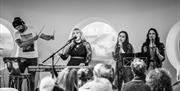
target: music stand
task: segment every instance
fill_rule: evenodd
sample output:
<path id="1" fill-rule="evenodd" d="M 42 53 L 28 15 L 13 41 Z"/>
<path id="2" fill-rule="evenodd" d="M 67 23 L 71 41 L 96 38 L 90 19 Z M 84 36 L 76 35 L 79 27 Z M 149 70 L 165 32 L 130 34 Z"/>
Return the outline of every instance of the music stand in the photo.
<path id="1" fill-rule="evenodd" d="M 140 52 L 136 53 L 124 53 L 120 54 L 122 59 L 121 59 L 123 63 L 123 66 L 126 67 L 130 67 L 131 63 L 132 62 L 134 58 L 138 58 L 143 59 L 144 62 L 147 63 L 147 55 L 143 53 L 138 53 Z"/>

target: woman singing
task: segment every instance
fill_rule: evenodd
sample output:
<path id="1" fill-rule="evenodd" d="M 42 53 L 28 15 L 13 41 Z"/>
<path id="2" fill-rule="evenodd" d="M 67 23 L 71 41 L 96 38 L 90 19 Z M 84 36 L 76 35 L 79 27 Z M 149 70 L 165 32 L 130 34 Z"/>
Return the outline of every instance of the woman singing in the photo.
<path id="1" fill-rule="evenodd" d="M 66 60 L 69 56 L 70 54 L 70 58 L 71 57 L 69 62 L 68 62 L 67 66 L 77 66 L 81 64 L 85 64 L 87 66 L 91 60 L 92 53 L 90 43 L 89 45 L 89 41 L 88 43 L 83 36 L 83 35 L 82 31 L 78 28 L 75 28 L 72 33 L 71 39 L 75 39 L 71 41 L 68 41 L 69 43 L 65 48 L 62 54 L 60 55 L 63 60 Z"/>
<path id="2" fill-rule="evenodd" d="M 118 62 L 118 64 L 116 66 L 116 74 L 117 72 L 119 73 L 118 84 L 119 85 L 119 89 L 121 89 L 122 84 L 123 80 L 125 84 L 127 82 L 131 80 L 132 80 L 133 76 L 132 71 L 131 73 L 131 68 L 129 67 L 123 67 L 123 62 L 122 64 L 121 55 L 119 54 L 124 53 L 133 53 L 133 48 L 131 44 L 130 45 L 129 40 L 128 33 L 125 31 L 120 31 L 117 38 L 117 42 L 115 46 L 115 51 L 114 49 L 113 56 L 114 60 Z"/>
<path id="3" fill-rule="evenodd" d="M 142 52 L 142 53 L 146 53 L 148 58 L 147 65 L 147 69 L 149 70 L 162 67 L 162 62 L 164 61 L 165 57 L 164 48 L 164 44 L 160 42 L 160 40 L 157 30 L 154 28 L 150 28 L 147 34 L 147 36 L 146 40 L 143 44 L 141 48 Z"/>

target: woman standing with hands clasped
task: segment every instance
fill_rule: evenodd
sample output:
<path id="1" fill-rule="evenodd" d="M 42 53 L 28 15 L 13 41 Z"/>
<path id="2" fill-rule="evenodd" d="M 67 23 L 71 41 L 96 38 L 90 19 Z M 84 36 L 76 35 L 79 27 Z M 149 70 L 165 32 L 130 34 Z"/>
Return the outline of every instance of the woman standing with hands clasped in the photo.
<path id="1" fill-rule="evenodd" d="M 129 39 L 128 34 L 126 31 L 120 31 L 117 38 L 117 42 L 115 46 L 115 49 L 113 53 L 113 59 L 117 62 L 119 63 L 116 65 L 116 74 L 120 75 L 119 76 L 115 81 L 118 79 L 118 81 L 119 82 L 115 83 L 119 85 L 119 89 L 121 89 L 121 87 L 124 80 L 124 84 L 125 83 L 133 79 L 133 75 L 130 67 L 125 67 L 123 66 L 123 62 L 122 62 L 123 60 L 121 59 L 121 55 L 119 54 L 124 53 L 133 53 L 133 46 L 129 43 Z"/>
<path id="2" fill-rule="evenodd" d="M 150 28 L 147 34 L 147 36 L 146 40 L 143 44 L 141 48 L 143 54 L 144 52 L 147 56 L 148 60 L 146 64 L 147 64 L 147 69 L 150 70 L 157 68 L 161 68 L 162 66 L 162 62 L 164 61 L 165 57 L 164 48 L 165 50 L 164 44 L 160 42 L 159 34 L 158 33 L 156 29 L 154 28 Z"/>

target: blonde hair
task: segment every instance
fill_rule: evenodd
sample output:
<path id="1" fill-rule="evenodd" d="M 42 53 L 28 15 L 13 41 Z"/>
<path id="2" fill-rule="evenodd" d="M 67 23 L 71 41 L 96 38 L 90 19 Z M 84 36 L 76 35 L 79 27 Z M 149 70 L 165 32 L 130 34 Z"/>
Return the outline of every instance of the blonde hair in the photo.
<path id="1" fill-rule="evenodd" d="M 70 40 L 73 36 L 73 32 L 78 30 L 80 32 L 81 36 L 81 40 L 86 41 L 85 37 L 81 29 L 77 28 L 74 28 L 71 32 L 69 38 Z"/>
<path id="2" fill-rule="evenodd" d="M 55 81 L 52 77 L 48 76 L 46 77 L 45 77 L 41 80 L 40 84 L 39 91 L 52 91 L 55 85 Z"/>
<path id="3" fill-rule="evenodd" d="M 68 72 L 69 69 L 68 68 L 64 68 L 61 72 L 59 72 L 56 82 L 56 84 L 60 87 L 64 89 L 66 89 L 66 81 L 67 77 L 69 70 Z"/>
<path id="4" fill-rule="evenodd" d="M 77 73 L 76 69 L 68 68 L 68 67 L 66 68 L 62 71 L 60 72 L 57 78 L 57 81 L 56 82 L 58 86 L 62 88 L 66 91 L 77 91 L 78 88 L 77 83 Z"/>
<path id="5" fill-rule="evenodd" d="M 114 70 L 111 65 L 109 65 L 100 63 L 98 64 L 94 67 L 94 73 L 95 77 L 102 77 L 107 79 L 111 82 L 113 82 L 114 78 L 113 80 L 114 76 Z"/>
<path id="6" fill-rule="evenodd" d="M 139 58 L 135 58 L 131 64 L 131 68 L 134 74 L 140 76 L 144 75 L 146 71 L 146 65 L 144 61 L 143 60 Z"/>

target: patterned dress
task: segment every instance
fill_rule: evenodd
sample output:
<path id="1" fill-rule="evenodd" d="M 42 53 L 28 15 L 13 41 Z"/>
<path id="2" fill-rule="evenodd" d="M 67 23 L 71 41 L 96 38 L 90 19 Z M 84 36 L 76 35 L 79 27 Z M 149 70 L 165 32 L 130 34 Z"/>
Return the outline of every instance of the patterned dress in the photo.
<path id="1" fill-rule="evenodd" d="M 77 66 L 82 63 L 85 63 L 85 65 L 88 65 L 91 60 L 92 53 L 90 44 L 86 41 L 82 41 L 79 43 L 75 43 L 77 42 L 73 41 L 74 43 L 69 46 L 71 47 L 69 47 L 64 55 L 61 55 L 61 57 L 64 61 L 65 60 L 69 57 L 69 55 L 71 56 L 70 60 L 67 65 L 68 66 L 73 66 L 71 65 L 76 66 Z"/>

